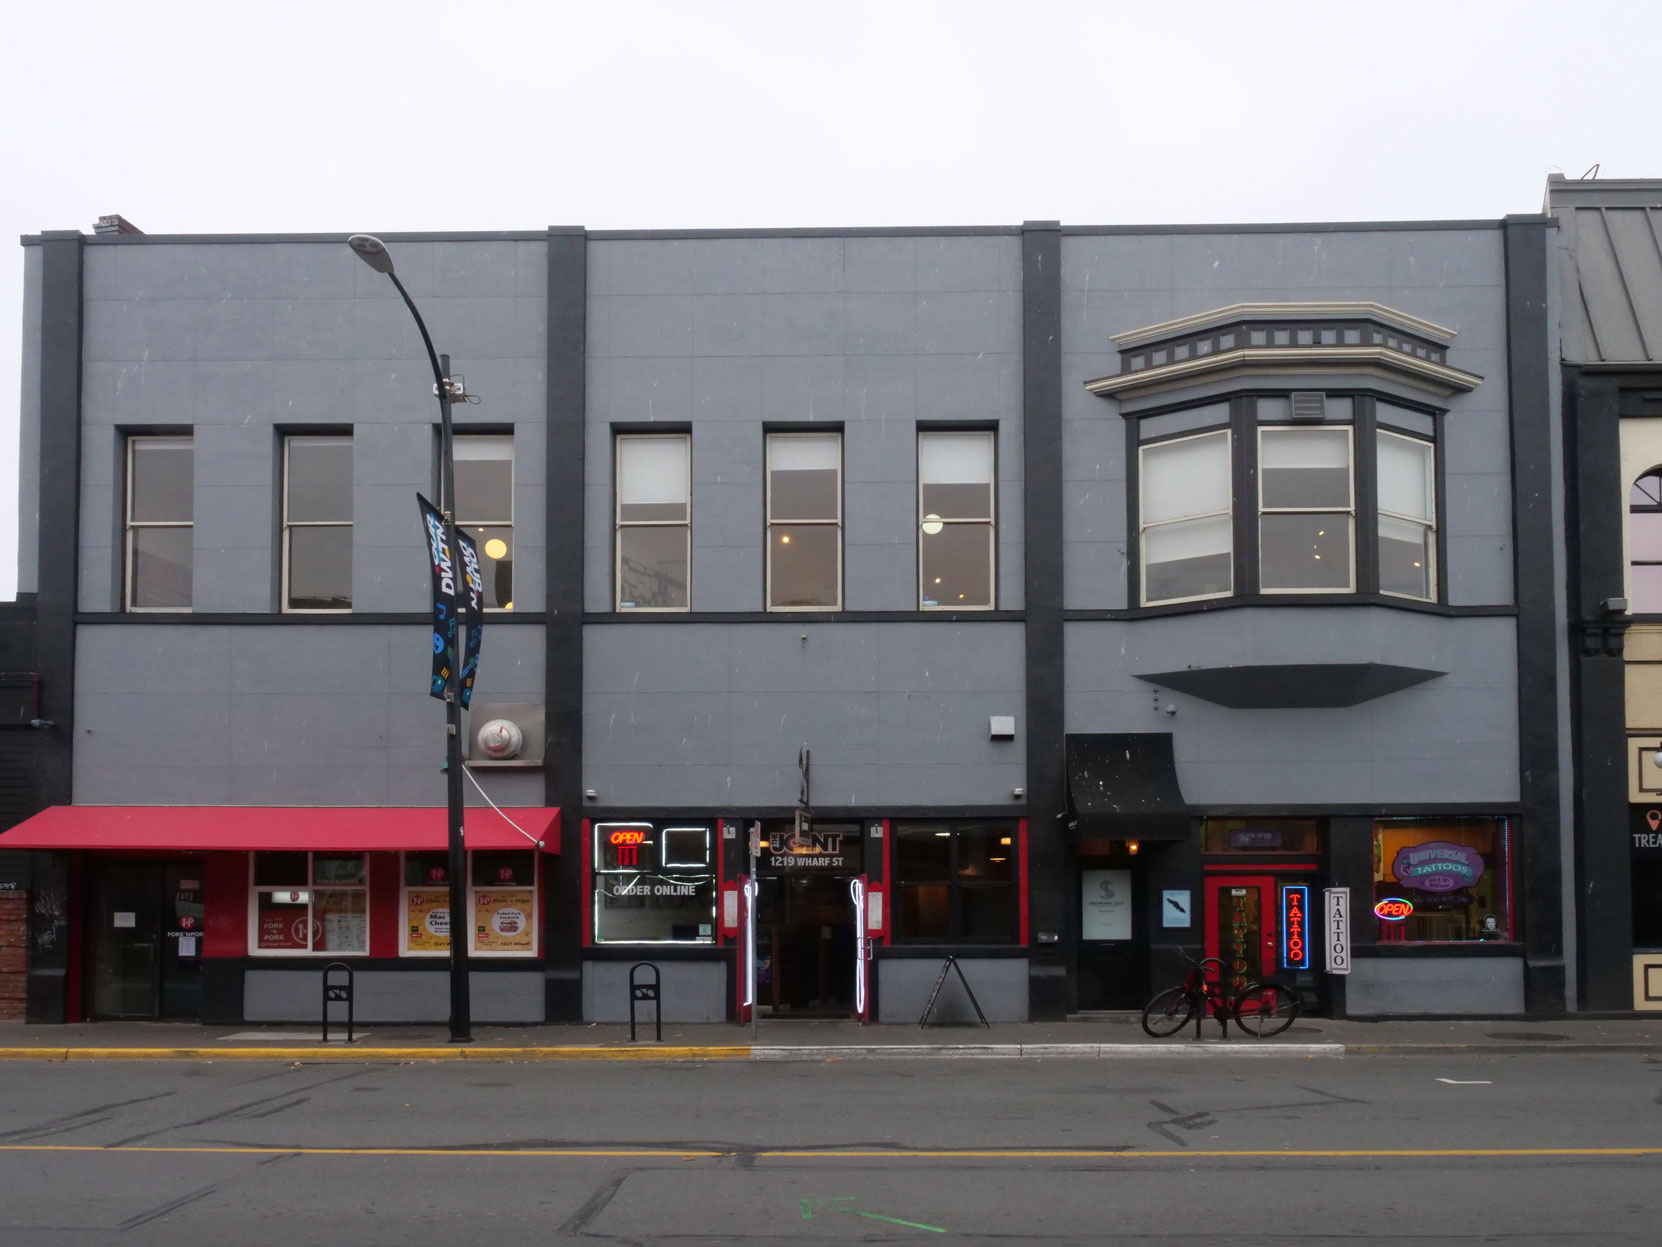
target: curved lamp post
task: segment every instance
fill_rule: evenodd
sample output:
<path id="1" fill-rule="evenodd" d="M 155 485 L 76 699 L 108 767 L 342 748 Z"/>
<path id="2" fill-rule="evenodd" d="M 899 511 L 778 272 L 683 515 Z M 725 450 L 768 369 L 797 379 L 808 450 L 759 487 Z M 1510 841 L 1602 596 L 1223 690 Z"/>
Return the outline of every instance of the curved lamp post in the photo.
<path id="1" fill-rule="evenodd" d="M 467 634 L 457 621 L 457 613 L 466 595 L 460 573 L 453 578 L 455 588 L 448 616 L 458 638 L 445 689 L 446 746 L 450 1001 L 450 1043 L 471 1042 L 471 1013 L 467 942 L 468 928 L 465 887 L 466 860 L 463 831 L 464 808 L 460 720 L 461 651 Z M 394 270 L 392 257 L 384 244 L 373 235 L 359 234 L 349 237 L 348 245 L 370 268 L 389 277 L 415 319 L 431 364 L 441 414 L 440 487 L 439 507 L 443 515 L 445 539 L 458 574 L 462 559 L 455 516 L 454 457 L 451 406 L 456 393 L 448 376 L 450 357 L 437 355 L 422 316 Z"/>

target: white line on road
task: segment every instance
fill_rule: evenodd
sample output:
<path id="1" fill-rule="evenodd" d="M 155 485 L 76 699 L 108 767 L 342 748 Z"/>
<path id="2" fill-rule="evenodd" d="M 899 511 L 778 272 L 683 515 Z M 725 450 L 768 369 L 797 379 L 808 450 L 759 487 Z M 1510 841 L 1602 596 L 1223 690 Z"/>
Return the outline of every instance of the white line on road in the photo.
<path id="1" fill-rule="evenodd" d="M 1492 1080 L 1457 1080 L 1439 1077 L 1435 1080 L 1450 1085 L 1492 1085 Z"/>

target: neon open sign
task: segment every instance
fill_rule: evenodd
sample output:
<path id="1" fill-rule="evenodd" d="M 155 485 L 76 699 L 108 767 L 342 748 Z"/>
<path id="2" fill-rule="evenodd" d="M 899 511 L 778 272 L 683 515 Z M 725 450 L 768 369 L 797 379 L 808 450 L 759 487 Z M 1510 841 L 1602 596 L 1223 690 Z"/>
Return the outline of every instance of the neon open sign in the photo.
<path id="1" fill-rule="evenodd" d="M 1374 907 L 1375 916 L 1385 921 L 1398 922 L 1406 920 L 1414 911 L 1413 903 L 1405 898 L 1389 897 L 1379 900 Z"/>
<path id="2" fill-rule="evenodd" d="M 611 844 L 620 846 L 625 845 L 639 845 L 644 843 L 646 838 L 645 832 L 640 830 L 618 830 L 610 833 L 609 840 Z"/>
<path id="3" fill-rule="evenodd" d="M 1284 969 L 1301 970 L 1311 968 L 1311 955 L 1308 937 L 1307 917 L 1309 893 L 1307 885 L 1286 885 L 1281 890 L 1281 964 Z"/>

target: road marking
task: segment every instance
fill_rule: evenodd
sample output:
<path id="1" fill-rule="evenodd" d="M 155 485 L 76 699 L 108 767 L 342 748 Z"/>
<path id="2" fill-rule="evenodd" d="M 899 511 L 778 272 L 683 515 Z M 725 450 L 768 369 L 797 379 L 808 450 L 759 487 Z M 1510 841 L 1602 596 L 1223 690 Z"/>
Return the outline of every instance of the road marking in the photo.
<path id="1" fill-rule="evenodd" d="M 858 1210 L 850 1206 L 855 1197 L 839 1197 L 829 1200 L 817 1200 L 806 1198 L 799 1200 L 802 1220 L 811 1220 L 815 1211 L 846 1214 L 932 1232 L 947 1233 L 944 1228 L 895 1218 Z"/>
<path id="2" fill-rule="evenodd" d="M 760 1149 L 752 1151 L 670 1148 L 414 1148 L 134 1145 L 115 1146 L 17 1143 L 0 1145 L 0 1153 L 104 1153 L 332 1156 L 391 1156 L 422 1157 L 720 1159 L 743 1155 L 755 1159 L 846 1159 L 871 1160 L 942 1159 L 1063 1159 L 1138 1160 L 1161 1159 L 1254 1159 L 1595 1158 L 1662 1156 L 1662 1146 L 1594 1148 L 1296 1149 L 1232 1150 L 1043 1149 Z"/>
<path id="3" fill-rule="evenodd" d="M 1492 1085 L 1491 1080 L 1457 1080 L 1439 1077 L 1435 1081 L 1450 1085 Z"/>

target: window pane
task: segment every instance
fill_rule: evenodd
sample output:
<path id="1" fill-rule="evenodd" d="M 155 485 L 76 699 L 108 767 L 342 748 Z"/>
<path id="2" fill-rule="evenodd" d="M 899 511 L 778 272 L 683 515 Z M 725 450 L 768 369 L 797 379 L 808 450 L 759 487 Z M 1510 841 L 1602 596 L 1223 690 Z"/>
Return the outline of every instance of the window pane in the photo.
<path id="1" fill-rule="evenodd" d="M 1375 823 L 1374 902 L 1394 898 L 1408 901 L 1413 909 L 1402 921 L 1376 920 L 1381 942 L 1429 942 L 1507 940 L 1511 938 L 1510 916 L 1507 910 L 1508 841 L 1505 819 L 1473 818 L 1425 822 L 1382 820 Z"/>
<path id="2" fill-rule="evenodd" d="M 1261 432 L 1260 472 L 1262 505 L 1266 508 L 1350 507 L 1351 487 L 1348 429 L 1274 429 Z"/>
<path id="3" fill-rule="evenodd" d="M 945 883 L 919 885 L 902 883 L 897 886 L 897 933 L 904 937 L 950 939 L 950 923 L 949 886 Z"/>
<path id="4" fill-rule="evenodd" d="M 769 473 L 769 518 L 775 520 L 804 519 L 837 520 L 840 515 L 840 437 L 833 435 L 773 436 L 768 441 Z"/>
<path id="5" fill-rule="evenodd" d="M 990 519 L 992 515 L 993 487 L 993 436 L 989 433 L 920 433 L 918 448 L 921 510 L 926 515 L 933 514 L 943 518 Z"/>
<path id="6" fill-rule="evenodd" d="M 993 492 L 991 484 L 924 484 L 920 491 L 920 510 L 923 517 L 933 516 L 943 519 L 991 519 L 993 504 Z"/>
<path id="7" fill-rule="evenodd" d="M 367 892 L 363 890 L 338 890 L 320 889 L 315 893 L 312 925 L 315 951 L 367 954 Z"/>
<path id="8" fill-rule="evenodd" d="M 404 881 L 406 886 L 427 887 L 446 884 L 448 880 L 448 854 L 443 852 L 406 853 L 404 860 Z"/>
<path id="9" fill-rule="evenodd" d="M 254 854 L 254 878 L 257 886 L 297 886 L 303 888 L 308 884 L 307 854 L 303 852 L 259 851 Z"/>
<path id="10" fill-rule="evenodd" d="M 1261 587 L 1265 590 L 1286 590 L 1329 589 L 1347 591 L 1351 588 L 1351 519 L 1347 514 L 1266 514 L 1261 517 Z"/>
<path id="11" fill-rule="evenodd" d="M 678 437 L 625 437 L 618 440 L 618 520 L 623 521 L 686 521 L 688 517 L 688 465 L 691 439 Z"/>
<path id="12" fill-rule="evenodd" d="M 190 440 L 135 438 L 129 443 L 132 459 L 132 471 L 129 502 L 129 518 L 135 522 L 190 522 L 193 517 L 193 448 Z"/>
<path id="13" fill-rule="evenodd" d="M 715 882 L 711 876 L 672 876 L 634 872 L 595 875 L 595 942 L 713 942 Z"/>
<path id="14" fill-rule="evenodd" d="M 690 529 L 679 525 L 662 527 L 623 527 L 618 530 L 619 556 L 618 604 L 620 609 L 686 609 L 688 605 L 688 560 Z"/>
<path id="15" fill-rule="evenodd" d="M 1629 527 L 1629 558 L 1637 562 L 1662 562 L 1662 511 L 1648 512 L 1630 512 Z"/>
<path id="16" fill-rule="evenodd" d="M 1433 530 L 1422 525 L 1382 515 L 1379 519 L 1379 542 L 1378 549 L 1380 588 L 1382 592 L 1409 596 L 1429 600 L 1434 596 L 1432 581 Z"/>
<path id="17" fill-rule="evenodd" d="M 769 532 L 769 607 L 816 606 L 835 608 L 839 597 L 839 573 L 838 562 L 840 529 L 833 525 L 772 525 Z"/>
<path id="18" fill-rule="evenodd" d="M 1167 524 L 1145 531 L 1143 541 L 1145 603 L 1232 592 L 1232 528 L 1229 516 Z"/>
<path id="19" fill-rule="evenodd" d="M 509 527 L 470 526 L 468 532 L 477 547 L 484 584 L 484 605 L 492 609 L 510 609 L 513 602 L 513 529 Z"/>
<path id="20" fill-rule="evenodd" d="M 293 437 L 288 439 L 287 480 L 287 520 L 292 523 L 350 522 L 352 518 L 352 441 L 346 438 Z"/>
<path id="21" fill-rule="evenodd" d="M 512 439 L 503 437 L 458 437 L 454 439 L 455 477 L 458 522 L 471 525 L 512 523 L 513 515 L 512 495 L 513 483 Z"/>
<path id="22" fill-rule="evenodd" d="M 1142 474 L 1139 482 L 1141 518 L 1145 525 L 1183 517 L 1228 511 L 1232 502 L 1228 433 L 1218 433 L 1143 448 L 1141 456 Z"/>
<path id="23" fill-rule="evenodd" d="M 951 833 L 946 827 L 915 827 L 896 830 L 896 878 L 903 883 L 915 883 L 949 880 L 951 872 Z"/>
<path id="24" fill-rule="evenodd" d="M 499 887 L 511 885 L 535 887 L 535 860 L 532 851 L 484 851 L 471 854 L 472 883 L 477 887 Z"/>
<path id="25" fill-rule="evenodd" d="M 1432 471 L 1433 451 L 1429 444 L 1381 433 L 1378 438 L 1378 504 L 1379 510 L 1430 523 L 1433 519 L 1434 488 Z"/>
<path id="26" fill-rule="evenodd" d="M 1649 614 L 1662 613 L 1662 564 L 1633 564 L 1630 569 L 1630 612 L 1637 614 Z"/>
<path id="27" fill-rule="evenodd" d="M 972 940 L 1012 939 L 1016 934 L 1017 903 L 1013 885 L 966 885 L 960 890 L 961 937 Z"/>
<path id="28" fill-rule="evenodd" d="M 189 608 L 192 600 L 193 528 L 132 528 L 132 581 L 130 605 L 136 608 Z"/>
<path id="29" fill-rule="evenodd" d="M 1014 879 L 1013 861 L 1015 855 L 1013 829 L 1002 826 L 960 828 L 957 832 L 958 852 L 957 872 L 960 880 L 977 883 L 1008 882 Z"/>
<path id="30" fill-rule="evenodd" d="M 304 890 L 259 891 L 256 902 L 256 947 L 261 950 L 308 951 L 311 946 L 311 925 L 309 915 L 310 893 Z"/>
<path id="31" fill-rule="evenodd" d="M 312 881 L 317 884 L 350 884 L 363 885 L 366 881 L 366 858 L 361 854 L 343 854 L 315 853 L 312 862 Z"/>
<path id="32" fill-rule="evenodd" d="M 1662 473 L 1653 471 L 1637 479 L 1630 492 L 1630 506 L 1638 507 L 1645 506 L 1662 506 Z"/>
<path id="33" fill-rule="evenodd" d="M 349 609 L 351 605 L 352 569 L 352 528 L 348 526 L 303 527 L 288 529 L 288 606 L 292 609 Z"/>
<path id="34" fill-rule="evenodd" d="M 946 524 L 934 536 L 920 530 L 922 605 L 926 607 L 988 607 L 993 604 L 992 583 L 992 556 L 993 528 L 985 524 Z"/>

